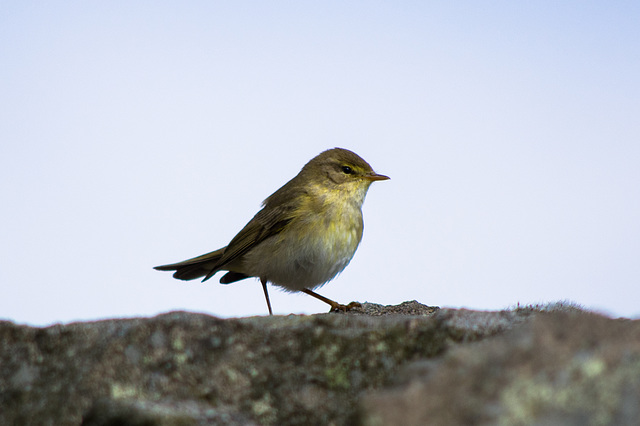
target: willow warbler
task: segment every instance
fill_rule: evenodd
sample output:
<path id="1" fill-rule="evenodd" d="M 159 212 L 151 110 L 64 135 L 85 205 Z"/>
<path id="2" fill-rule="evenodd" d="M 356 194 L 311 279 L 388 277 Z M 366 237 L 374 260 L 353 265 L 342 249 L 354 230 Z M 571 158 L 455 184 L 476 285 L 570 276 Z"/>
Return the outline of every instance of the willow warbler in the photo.
<path id="1" fill-rule="evenodd" d="M 331 280 L 349 264 L 361 240 L 364 226 L 361 208 L 369 187 L 373 181 L 390 179 L 389 177 L 375 173 L 369 164 L 354 152 L 338 147 L 323 152 L 308 162 L 297 175 L 265 200 L 262 208 L 232 240 L 227 246 L 206 254 L 177 263 L 154 267 L 158 271 L 175 271 L 173 278 L 188 280 L 204 277 L 203 283 L 219 271 L 228 271 L 220 278 L 221 283 L 226 284 L 252 277 L 257 277 L 261 280 L 270 316 L 272 311 L 267 289 L 268 282 L 292 292 L 300 291 L 315 297 L 329 304 L 333 310 L 346 310 L 352 307 L 339 304 L 312 291 Z"/>

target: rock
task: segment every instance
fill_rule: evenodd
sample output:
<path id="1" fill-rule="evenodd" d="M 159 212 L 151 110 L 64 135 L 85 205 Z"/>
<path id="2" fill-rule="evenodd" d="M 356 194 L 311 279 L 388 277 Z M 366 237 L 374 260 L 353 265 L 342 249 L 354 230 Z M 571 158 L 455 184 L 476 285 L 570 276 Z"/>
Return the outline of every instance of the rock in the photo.
<path id="1" fill-rule="evenodd" d="M 224 319 L 177 311 L 152 318 L 119 319 L 36 328 L 0 321 L 0 425 L 163 425 L 174 425 L 441 424 L 552 424 L 559 421 L 563 424 L 604 424 L 639 419 L 640 372 L 639 321 L 615 320 L 573 309 L 519 309 L 497 312 L 439 309 L 414 302 L 387 307 L 369 303 L 346 313 Z"/>
<path id="2" fill-rule="evenodd" d="M 439 357 L 407 363 L 400 371 L 389 386 L 370 392 L 361 399 L 360 423 L 367 425 L 446 425 L 640 425 L 640 321 L 613 320 L 585 312 L 538 313 L 525 323 L 499 336 L 477 342 L 456 346 Z"/>

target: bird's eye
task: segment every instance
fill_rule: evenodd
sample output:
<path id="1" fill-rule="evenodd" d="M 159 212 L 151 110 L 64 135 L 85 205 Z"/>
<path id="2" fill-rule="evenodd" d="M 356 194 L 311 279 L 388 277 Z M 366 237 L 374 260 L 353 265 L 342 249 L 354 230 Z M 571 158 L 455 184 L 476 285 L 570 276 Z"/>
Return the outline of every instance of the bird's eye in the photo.
<path id="1" fill-rule="evenodd" d="M 352 168 L 348 166 L 342 166 L 342 171 L 346 174 L 353 174 L 354 172 Z"/>

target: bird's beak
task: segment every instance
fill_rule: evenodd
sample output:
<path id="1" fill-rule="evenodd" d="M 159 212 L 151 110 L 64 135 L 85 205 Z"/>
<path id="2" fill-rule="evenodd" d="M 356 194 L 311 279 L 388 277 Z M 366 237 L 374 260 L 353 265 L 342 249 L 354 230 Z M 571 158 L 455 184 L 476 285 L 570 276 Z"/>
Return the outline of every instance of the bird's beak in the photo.
<path id="1" fill-rule="evenodd" d="M 362 177 L 364 178 L 371 181 L 387 180 L 390 179 L 389 177 L 384 175 L 378 174 L 374 172 L 372 172 L 367 174 L 366 174 Z"/>

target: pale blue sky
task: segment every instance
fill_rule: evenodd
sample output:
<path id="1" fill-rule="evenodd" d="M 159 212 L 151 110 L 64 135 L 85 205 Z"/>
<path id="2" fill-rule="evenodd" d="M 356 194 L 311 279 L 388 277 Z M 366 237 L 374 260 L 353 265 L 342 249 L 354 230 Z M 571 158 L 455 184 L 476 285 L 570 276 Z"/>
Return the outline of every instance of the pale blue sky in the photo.
<path id="1" fill-rule="evenodd" d="M 0 218 L 0 318 L 37 325 L 112 317 L 149 315 L 179 309 L 225 316 L 265 315 L 267 311 L 259 283 L 251 279 L 223 287 L 216 277 L 206 283 L 177 281 L 151 267 L 180 260 L 224 246 L 260 207 L 261 201 L 296 174 L 306 161 L 327 148 L 338 146 L 354 150 L 392 180 L 373 184 L 365 203 L 365 236 L 349 268 L 318 292 L 343 303 L 358 300 L 391 305 L 413 299 L 431 305 L 491 310 L 529 303 L 569 300 L 614 316 L 640 316 L 640 4 L 636 2 L 278 2 L 4 2 L 0 2 Z M 271 287 L 272 304 L 277 314 L 326 312 L 328 306 L 305 295 L 283 293 Z"/>

